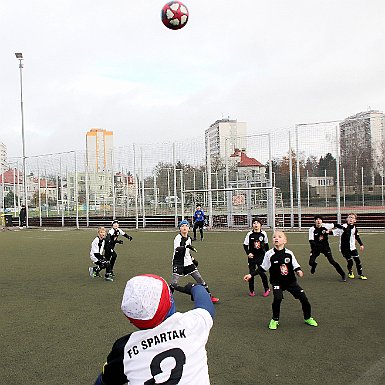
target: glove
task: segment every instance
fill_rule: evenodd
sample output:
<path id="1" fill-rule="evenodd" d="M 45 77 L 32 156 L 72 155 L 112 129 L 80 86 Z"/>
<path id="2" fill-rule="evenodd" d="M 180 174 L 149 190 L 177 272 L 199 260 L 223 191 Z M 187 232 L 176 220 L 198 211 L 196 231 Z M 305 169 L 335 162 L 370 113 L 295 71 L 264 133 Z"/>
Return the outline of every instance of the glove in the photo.
<path id="1" fill-rule="evenodd" d="M 118 240 L 114 243 L 120 244 L 123 244 L 123 240 Z"/>
<path id="2" fill-rule="evenodd" d="M 133 240 L 133 237 L 128 235 L 127 238 L 130 242 L 131 241 Z"/>
<path id="3" fill-rule="evenodd" d="M 192 261 L 195 266 L 198 267 L 198 261 L 194 258 Z"/>
<path id="4" fill-rule="evenodd" d="M 186 249 L 187 248 L 194 252 L 197 252 L 197 250 L 194 246 L 190 245 L 186 245 Z"/>
<path id="5" fill-rule="evenodd" d="M 192 290 L 193 287 L 197 285 L 198 284 L 187 283 L 184 287 L 179 285 L 173 286 L 174 290 L 184 293 L 191 296 L 191 300 L 193 301 Z"/>

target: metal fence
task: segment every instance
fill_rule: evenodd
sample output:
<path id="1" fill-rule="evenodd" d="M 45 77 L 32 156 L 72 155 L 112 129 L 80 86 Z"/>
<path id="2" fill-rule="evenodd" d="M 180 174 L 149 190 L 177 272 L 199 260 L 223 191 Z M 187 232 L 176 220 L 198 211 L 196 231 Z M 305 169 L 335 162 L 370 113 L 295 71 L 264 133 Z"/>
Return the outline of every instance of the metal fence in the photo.
<path id="1" fill-rule="evenodd" d="M 360 122 L 361 136 L 349 136 L 346 127 L 346 121 L 308 124 L 299 124 L 288 129 L 281 129 L 240 138 L 243 148 L 237 148 L 226 145 L 226 157 L 212 156 L 203 138 L 187 138 L 183 142 L 140 144 L 113 148 L 105 157 L 103 164 L 96 167 L 99 159 L 83 152 L 70 152 L 26 157 L 26 193 L 22 176 L 22 159 L 9 159 L 6 167 L 1 169 L 1 211 L 17 217 L 23 203 L 27 206 L 27 223 L 32 220 L 41 227 L 47 218 L 55 218 L 64 226 L 67 218 L 73 218 L 76 226 L 80 223 L 89 226 L 91 217 L 133 218 L 136 227 L 149 227 L 153 222 L 151 218 L 173 218 L 172 223 L 176 226 L 180 218 L 191 218 L 197 203 L 201 204 L 205 210 L 211 227 L 231 228 L 249 226 L 253 215 L 264 216 L 269 227 L 301 227 L 308 223 L 306 218 L 317 213 L 330 215 L 340 222 L 344 214 L 352 211 L 373 216 L 384 213 L 384 120 L 379 117 L 380 122 L 375 122 L 383 136 L 373 140 L 373 120 Z M 381 216 L 377 224 L 384 227 Z"/>

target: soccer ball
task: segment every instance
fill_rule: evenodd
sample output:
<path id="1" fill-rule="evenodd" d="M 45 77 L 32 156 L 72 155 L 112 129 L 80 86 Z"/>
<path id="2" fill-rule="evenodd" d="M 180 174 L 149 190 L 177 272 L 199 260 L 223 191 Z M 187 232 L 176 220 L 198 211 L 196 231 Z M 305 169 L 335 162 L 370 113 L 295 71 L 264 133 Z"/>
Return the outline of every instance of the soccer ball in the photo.
<path id="1" fill-rule="evenodd" d="M 162 9 L 161 16 L 162 21 L 165 26 L 170 29 L 175 30 L 183 28 L 186 24 L 188 20 L 189 14 L 187 7 L 179 1 L 171 1 L 164 5 Z"/>

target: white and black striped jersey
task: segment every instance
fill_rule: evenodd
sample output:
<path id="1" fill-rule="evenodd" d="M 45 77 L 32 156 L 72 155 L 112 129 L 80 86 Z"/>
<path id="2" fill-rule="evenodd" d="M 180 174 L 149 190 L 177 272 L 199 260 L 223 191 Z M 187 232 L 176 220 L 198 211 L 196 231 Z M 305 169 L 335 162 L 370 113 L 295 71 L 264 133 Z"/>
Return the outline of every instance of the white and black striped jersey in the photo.
<path id="1" fill-rule="evenodd" d="M 360 246 L 364 244 L 363 243 L 360 238 L 357 227 L 354 225 L 350 225 L 346 223 L 342 225 L 336 225 L 337 229 L 334 230 L 333 233 L 336 236 L 340 236 L 340 251 L 351 251 L 356 250 L 356 240 Z"/>
<path id="2" fill-rule="evenodd" d="M 261 257 L 265 255 L 265 253 L 268 249 L 268 237 L 266 232 L 262 230 L 258 232 L 251 230 L 246 235 L 244 241 L 244 248 L 247 254 L 252 253 L 256 257 L 260 256 Z"/>
<path id="3" fill-rule="evenodd" d="M 119 228 L 116 229 L 112 228 L 108 231 L 107 238 L 108 236 L 108 242 L 111 249 L 115 249 L 114 248 L 118 240 L 118 237 L 121 236 L 125 236 L 126 233 L 124 231 Z"/>
<path id="4" fill-rule="evenodd" d="M 172 260 L 173 266 L 188 266 L 193 264 L 192 259 L 190 252 L 190 249 L 186 248 L 187 245 L 191 245 L 192 244 L 192 240 L 190 236 L 184 237 L 179 233 L 175 238 L 174 241 L 174 249 L 173 258 Z"/>
<path id="5" fill-rule="evenodd" d="M 322 223 L 322 226 L 318 227 L 314 225 L 309 228 L 309 239 L 310 243 L 311 243 L 318 244 L 324 245 L 328 243 L 328 231 L 334 228 L 334 224 L 332 223 Z"/>
<path id="6" fill-rule="evenodd" d="M 294 255 L 292 251 L 285 248 L 280 250 L 273 248 L 266 252 L 262 263 L 260 267 L 265 272 L 269 271 L 270 277 L 270 281 L 272 285 L 279 285 L 284 286 L 291 283 L 295 282 L 296 280 L 295 272 L 301 269 L 299 264 Z"/>
<path id="7" fill-rule="evenodd" d="M 102 258 L 103 258 L 104 254 L 105 243 L 105 239 L 101 239 L 98 237 L 96 237 L 92 242 L 91 244 L 90 257 L 93 262 L 95 262 Z"/>

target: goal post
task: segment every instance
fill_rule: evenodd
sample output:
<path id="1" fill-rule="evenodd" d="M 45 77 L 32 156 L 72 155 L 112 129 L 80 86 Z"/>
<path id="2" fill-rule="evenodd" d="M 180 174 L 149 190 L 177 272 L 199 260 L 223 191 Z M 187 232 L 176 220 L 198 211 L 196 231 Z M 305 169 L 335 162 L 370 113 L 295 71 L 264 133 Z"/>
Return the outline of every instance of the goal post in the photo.
<path id="1" fill-rule="evenodd" d="M 283 209 L 280 203 L 281 201 L 279 189 L 273 186 L 234 186 L 234 187 L 203 189 L 187 190 L 182 190 L 182 201 L 185 206 L 182 211 L 193 215 L 196 203 L 200 203 L 195 198 L 202 196 L 211 196 L 211 204 L 203 208 L 208 216 L 208 223 L 210 228 L 238 228 L 251 227 L 252 222 L 252 218 L 257 216 L 265 219 L 265 225 L 273 230 L 278 226 L 280 227 L 284 226 L 284 214 Z"/>

